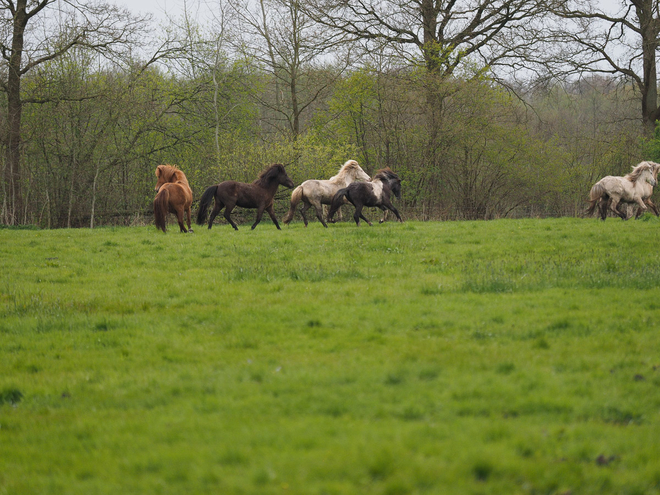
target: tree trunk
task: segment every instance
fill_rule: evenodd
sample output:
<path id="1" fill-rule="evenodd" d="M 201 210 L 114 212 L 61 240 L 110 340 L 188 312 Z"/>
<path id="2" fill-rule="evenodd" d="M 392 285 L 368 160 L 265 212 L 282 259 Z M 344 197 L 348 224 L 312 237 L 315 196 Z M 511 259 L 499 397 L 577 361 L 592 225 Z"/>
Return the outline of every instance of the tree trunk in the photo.
<path id="1" fill-rule="evenodd" d="M 642 96 L 642 113 L 645 132 L 649 137 L 653 136 L 656 121 L 660 116 L 660 111 L 658 107 L 657 73 L 656 60 L 656 53 L 658 46 L 657 36 L 659 31 L 658 26 L 659 20 L 654 18 L 653 11 L 653 2 L 649 0 L 645 0 L 639 3 L 635 2 L 637 15 L 639 20 L 642 40 L 643 72 L 643 87 L 641 88 Z"/>
<path id="2" fill-rule="evenodd" d="M 22 178 L 20 158 L 21 144 L 21 124 L 22 112 L 21 89 L 21 67 L 24 42 L 24 33 L 28 20 L 28 16 L 26 10 L 27 0 L 18 0 L 14 16 L 11 54 L 8 65 L 7 84 L 7 104 L 8 126 L 6 130 L 6 140 L 7 144 L 5 176 L 7 200 L 7 220 L 12 226 L 21 223 L 24 219 L 20 218 L 23 203 L 22 192 Z"/>

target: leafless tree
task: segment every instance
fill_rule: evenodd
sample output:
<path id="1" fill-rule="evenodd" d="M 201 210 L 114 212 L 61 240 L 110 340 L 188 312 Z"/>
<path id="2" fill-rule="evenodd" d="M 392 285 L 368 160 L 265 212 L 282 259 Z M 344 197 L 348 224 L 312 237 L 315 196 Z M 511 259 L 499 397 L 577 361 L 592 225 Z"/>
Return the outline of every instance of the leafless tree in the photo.
<path id="1" fill-rule="evenodd" d="M 24 220 L 22 184 L 23 176 L 21 165 L 21 133 L 22 111 L 26 101 L 21 88 L 21 79 L 36 67 L 58 58 L 77 47 L 85 47 L 111 59 L 118 57 L 135 43 L 139 32 L 145 27 L 147 19 L 134 17 L 127 10 L 107 3 L 72 0 L 0 0 L 0 52 L 2 65 L 0 69 L 0 89 L 6 93 L 6 122 L 2 134 L 6 150 L 4 168 L 2 217 L 1 221 L 8 224 L 17 224 Z"/>
<path id="2" fill-rule="evenodd" d="M 589 73 L 606 74 L 634 84 L 638 92 L 641 109 L 641 119 L 647 135 L 651 135 L 660 116 L 660 108 L 658 104 L 658 84 L 656 59 L 660 43 L 660 0 L 618 0 L 614 2 L 604 2 L 596 0 L 548 0 L 549 19 L 544 36 L 544 51 L 531 58 L 527 56 L 525 62 L 530 67 L 541 66 L 548 77 L 558 78 Z"/>
<path id="3" fill-rule="evenodd" d="M 467 61 L 475 60 L 485 67 L 514 53 L 516 30 L 541 12 L 541 7 L 536 0 L 361 0 L 354 1 L 338 0 L 309 0 L 305 8 L 316 21 L 348 35 L 355 39 L 386 46 L 413 61 L 422 60 L 428 70 L 443 77 L 450 76 Z"/>
<path id="4" fill-rule="evenodd" d="M 346 57 L 341 57 L 342 62 L 337 63 L 339 55 L 337 49 L 341 35 L 333 34 L 325 27 L 314 22 L 302 8 L 300 2 L 283 0 L 260 0 L 256 2 L 241 0 L 232 0 L 231 4 L 238 17 L 238 46 L 247 58 L 265 68 L 275 79 L 269 97 L 261 97 L 259 103 L 276 117 L 268 122 L 282 132 L 281 123 L 294 140 L 301 134 L 301 117 L 322 95 L 346 66 Z"/>

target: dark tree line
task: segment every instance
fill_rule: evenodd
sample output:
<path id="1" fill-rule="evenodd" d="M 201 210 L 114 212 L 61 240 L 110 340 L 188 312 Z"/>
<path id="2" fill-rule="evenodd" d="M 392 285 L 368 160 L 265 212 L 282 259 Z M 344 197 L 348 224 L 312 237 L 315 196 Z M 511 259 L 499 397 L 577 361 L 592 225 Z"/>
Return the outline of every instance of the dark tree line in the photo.
<path id="1" fill-rule="evenodd" d="M 584 199 L 591 183 L 604 174 L 624 174 L 637 160 L 654 158 L 653 127 L 658 116 L 656 69 L 658 2 L 622 0 L 619 12 L 603 12 L 595 2 L 497 0 L 340 2 L 318 0 L 301 2 L 228 0 L 220 5 L 214 26 L 204 29 L 184 14 L 159 34 L 151 23 L 110 5 L 68 2 L 0 0 L 5 37 L 0 37 L 4 65 L 0 71 L 0 88 L 5 96 L 0 141 L 4 148 L 1 223 L 69 227 L 148 222 L 153 198 L 154 170 L 159 163 L 175 163 L 186 172 L 196 198 L 207 185 L 229 178 L 250 181 L 270 162 L 287 163 L 295 181 L 333 175 L 346 159 L 356 158 L 369 173 L 388 165 L 404 178 L 402 210 L 411 219 L 484 219 L 511 216 L 577 215 L 583 211 Z M 285 209 L 286 195 L 281 193 L 278 208 Z"/>

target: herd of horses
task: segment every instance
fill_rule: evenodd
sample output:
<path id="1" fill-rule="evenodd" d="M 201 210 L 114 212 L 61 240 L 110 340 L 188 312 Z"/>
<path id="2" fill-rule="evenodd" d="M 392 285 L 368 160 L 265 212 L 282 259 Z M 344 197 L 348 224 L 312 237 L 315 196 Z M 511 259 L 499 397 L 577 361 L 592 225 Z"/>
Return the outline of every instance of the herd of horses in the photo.
<path id="1" fill-rule="evenodd" d="M 325 228 L 342 205 L 350 203 L 355 207 L 354 219 L 358 226 L 361 218 L 371 224 L 362 213 L 364 207 L 377 207 L 384 211 L 391 210 L 399 221 L 403 221 L 400 214 L 390 199 L 392 194 L 399 199 L 401 194 L 401 179 L 389 168 L 379 170 L 372 180 L 355 160 L 348 160 L 336 175 L 327 180 L 307 180 L 293 190 L 290 209 L 283 221 L 287 224 L 292 220 L 299 202 L 304 203 L 301 212 L 306 227 L 308 223 L 305 213 L 311 206 L 315 208 L 317 217 Z M 201 196 L 196 220 L 198 225 L 207 224 L 211 230 L 215 217 L 224 209 L 223 216 L 234 229 L 239 228 L 230 216 L 235 207 L 257 209 L 256 218 L 251 228 L 256 228 L 266 211 L 277 228 L 281 229 L 273 209 L 274 198 L 279 186 L 293 188 L 294 184 L 287 174 L 284 165 L 273 164 L 261 173 L 257 179 L 250 184 L 230 180 L 208 187 Z M 170 165 L 159 165 L 156 170 L 157 182 L 155 189 L 154 214 L 156 227 L 166 232 L 166 221 L 168 213 L 176 214 L 181 233 L 192 232 L 191 219 L 192 191 L 185 175 L 180 169 Z M 323 204 L 330 207 L 326 220 L 323 219 Z M 187 221 L 187 230 L 184 224 L 184 213 Z M 213 208 L 209 217 L 208 212 L 213 202 Z"/>
<path id="2" fill-rule="evenodd" d="M 389 168 L 378 170 L 372 179 L 355 160 L 348 160 L 336 175 L 326 180 L 309 179 L 293 189 L 289 211 L 282 220 L 286 225 L 293 219 L 298 205 L 302 202 L 301 215 L 306 227 L 309 223 L 305 214 L 312 206 L 318 219 L 325 228 L 343 204 L 352 204 L 355 209 L 353 217 L 358 227 L 361 219 L 372 225 L 362 212 L 364 207 L 378 207 L 384 212 L 381 223 L 385 220 L 388 209 L 393 212 L 399 221 L 403 222 L 400 213 L 392 203 L 391 196 L 401 198 L 401 178 Z M 256 218 L 251 228 L 256 228 L 266 211 L 277 228 L 281 229 L 273 209 L 274 198 L 279 186 L 294 188 L 294 183 L 288 176 L 283 165 L 273 164 L 261 173 L 253 183 L 244 183 L 230 180 L 208 187 L 202 195 L 196 220 L 199 225 L 207 223 L 210 230 L 216 216 L 224 209 L 223 216 L 234 229 L 239 229 L 231 217 L 232 211 L 237 207 L 257 209 Z M 637 206 L 636 219 L 650 208 L 659 217 L 659 210 L 650 198 L 656 185 L 660 164 L 644 160 L 633 168 L 626 176 L 607 176 L 598 181 L 590 190 L 587 214 L 592 215 L 597 209 L 603 221 L 610 211 L 626 221 L 629 217 L 627 205 Z M 181 233 L 193 232 L 191 225 L 192 190 L 183 171 L 172 165 L 159 165 L 156 170 L 157 183 L 155 188 L 154 213 L 156 227 L 166 232 L 167 216 L 169 212 L 176 215 Z M 327 217 L 323 219 L 323 205 L 329 206 Z M 213 208 L 209 217 L 208 212 L 212 202 Z M 188 227 L 184 225 L 184 213 Z"/>

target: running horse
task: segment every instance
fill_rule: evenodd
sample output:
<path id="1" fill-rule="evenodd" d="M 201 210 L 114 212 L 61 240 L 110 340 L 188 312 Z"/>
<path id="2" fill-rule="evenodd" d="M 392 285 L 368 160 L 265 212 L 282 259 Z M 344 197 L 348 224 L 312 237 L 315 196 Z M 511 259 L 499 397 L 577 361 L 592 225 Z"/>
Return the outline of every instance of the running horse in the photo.
<path id="1" fill-rule="evenodd" d="M 608 209 L 624 220 L 628 220 L 628 215 L 623 213 L 619 208 L 620 205 L 630 203 L 638 205 L 639 209 L 636 216 L 638 217 L 650 207 L 657 216 L 658 211 L 655 205 L 650 199 L 654 188 L 657 184 L 657 177 L 660 165 L 653 162 L 643 161 L 632 168 L 631 172 L 625 176 L 607 176 L 598 181 L 591 189 L 589 197 L 590 205 L 586 213 L 590 215 L 598 208 L 601 219 L 606 220 Z"/>
<path id="2" fill-rule="evenodd" d="M 350 184 L 349 186 L 338 191 L 333 198 L 330 210 L 328 214 L 328 222 L 330 222 L 334 214 L 346 200 L 355 206 L 356 210 L 353 216 L 358 227 L 360 219 L 365 220 L 371 227 L 372 223 L 362 214 L 363 207 L 377 207 L 384 211 L 391 210 L 396 216 L 399 221 L 403 221 L 398 211 L 391 202 L 390 197 L 393 193 L 397 198 L 401 198 L 401 179 L 389 167 L 378 171 L 371 182 L 358 182 Z"/>
<path id="3" fill-rule="evenodd" d="M 158 179 L 155 188 L 157 194 L 154 201 L 154 214 L 156 227 L 166 232 L 166 222 L 168 213 L 176 214 L 181 233 L 194 232 L 191 228 L 191 208 L 193 196 L 192 191 L 185 175 L 181 170 L 174 166 L 168 165 L 159 165 L 156 170 L 155 174 Z M 184 227 L 184 210 L 187 217 L 187 222 L 188 230 Z"/>
<path id="4" fill-rule="evenodd" d="M 311 179 L 305 181 L 294 190 L 291 196 L 290 208 L 286 216 L 284 217 L 283 222 L 287 225 L 293 218 L 297 206 L 302 200 L 303 204 L 301 214 L 306 227 L 308 223 L 305 213 L 313 205 L 318 219 L 327 229 L 327 225 L 323 218 L 322 204 L 330 205 L 336 192 L 357 180 L 369 181 L 370 177 L 363 170 L 356 160 L 347 160 L 336 175 L 327 180 L 319 180 Z"/>
<path id="5" fill-rule="evenodd" d="M 208 222 L 208 228 L 211 229 L 214 219 L 224 207 L 224 216 L 234 229 L 239 230 L 236 224 L 229 216 L 236 206 L 257 209 L 256 219 L 251 228 L 254 229 L 261 220 L 264 210 L 268 213 L 277 229 L 281 230 L 273 209 L 273 200 L 279 185 L 291 188 L 294 184 L 287 174 L 283 165 L 279 164 L 273 164 L 259 175 L 253 183 L 244 183 L 233 181 L 225 181 L 206 189 L 201 198 L 197 218 L 197 222 L 200 226 L 205 224 L 208 209 L 212 201 L 216 200 Z"/>

